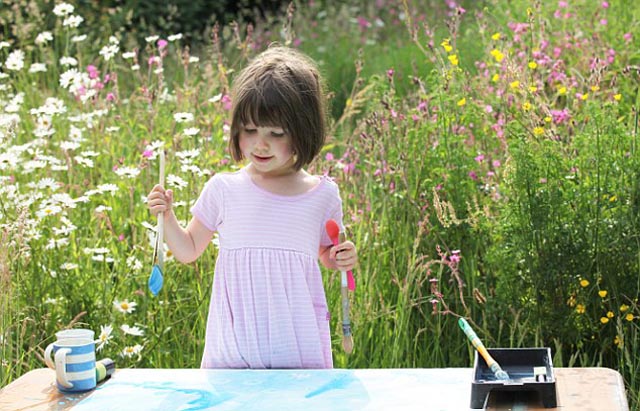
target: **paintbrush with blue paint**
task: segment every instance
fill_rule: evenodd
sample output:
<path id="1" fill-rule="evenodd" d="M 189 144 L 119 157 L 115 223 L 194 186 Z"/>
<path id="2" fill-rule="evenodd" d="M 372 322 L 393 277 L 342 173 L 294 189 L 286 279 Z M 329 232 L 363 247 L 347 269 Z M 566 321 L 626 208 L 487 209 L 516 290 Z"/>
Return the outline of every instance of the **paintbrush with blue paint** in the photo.
<path id="1" fill-rule="evenodd" d="M 458 324 L 468 338 L 471 343 L 482 357 L 483 357 L 487 364 L 498 380 L 509 380 L 509 376 L 507 372 L 504 371 L 495 359 L 490 355 L 482 342 L 468 323 L 464 318 L 459 318 Z"/>
<path id="2" fill-rule="evenodd" d="M 151 274 L 148 281 L 148 286 L 151 292 L 156 297 L 163 285 L 163 278 L 164 248 L 164 241 L 163 237 L 164 225 L 164 213 L 160 212 L 157 216 L 157 226 L 154 250 L 153 259 L 153 266 Z M 159 184 L 164 187 L 165 173 L 165 155 L 163 150 L 160 150 L 159 155 Z"/>

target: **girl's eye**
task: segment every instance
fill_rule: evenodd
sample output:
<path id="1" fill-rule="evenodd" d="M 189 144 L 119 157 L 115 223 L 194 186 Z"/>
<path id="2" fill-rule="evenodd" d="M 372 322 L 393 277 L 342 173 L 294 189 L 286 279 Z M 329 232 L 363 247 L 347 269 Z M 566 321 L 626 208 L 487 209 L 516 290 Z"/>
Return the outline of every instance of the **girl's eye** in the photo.
<path id="1" fill-rule="evenodd" d="M 282 137 L 286 134 L 283 132 L 273 132 L 270 134 L 274 137 Z"/>
<path id="2" fill-rule="evenodd" d="M 250 128 L 245 128 L 244 131 L 249 134 L 255 133 L 258 130 Z"/>

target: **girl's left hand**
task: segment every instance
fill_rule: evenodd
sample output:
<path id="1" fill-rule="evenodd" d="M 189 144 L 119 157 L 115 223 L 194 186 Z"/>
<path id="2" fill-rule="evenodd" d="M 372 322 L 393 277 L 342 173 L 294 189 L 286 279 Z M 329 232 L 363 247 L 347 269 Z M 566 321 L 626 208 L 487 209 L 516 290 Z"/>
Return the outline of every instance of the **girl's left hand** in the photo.
<path id="1" fill-rule="evenodd" d="M 356 265 L 358 261 L 357 251 L 355 245 L 350 241 L 345 241 L 335 246 L 331 247 L 329 256 L 330 260 L 334 262 L 336 270 L 344 271 L 348 271 L 353 269 Z"/>

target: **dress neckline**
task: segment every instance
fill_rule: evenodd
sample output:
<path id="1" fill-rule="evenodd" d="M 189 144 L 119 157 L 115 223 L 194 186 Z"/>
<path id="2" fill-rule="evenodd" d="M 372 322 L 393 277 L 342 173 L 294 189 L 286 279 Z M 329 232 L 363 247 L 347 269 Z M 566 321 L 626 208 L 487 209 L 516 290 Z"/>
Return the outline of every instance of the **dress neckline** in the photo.
<path id="1" fill-rule="evenodd" d="M 251 186 L 257 191 L 262 193 L 270 197 L 287 201 L 295 201 L 300 199 L 311 195 L 318 190 L 325 182 L 327 180 L 324 175 L 318 176 L 319 182 L 311 188 L 305 192 L 298 194 L 290 195 L 278 194 L 270 191 L 263 187 L 262 187 L 255 182 L 247 170 L 247 165 L 240 170 Z"/>

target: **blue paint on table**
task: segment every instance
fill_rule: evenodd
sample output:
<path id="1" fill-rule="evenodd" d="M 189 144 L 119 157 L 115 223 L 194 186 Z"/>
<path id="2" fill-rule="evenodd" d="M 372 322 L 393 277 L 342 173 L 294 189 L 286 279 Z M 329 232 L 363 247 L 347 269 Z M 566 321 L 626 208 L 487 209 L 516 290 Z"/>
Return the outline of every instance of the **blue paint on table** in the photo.
<path id="1" fill-rule="evenodd" d="M 74 410 L 102 410 L 111 409 L 120 411 L 135 410 L 171 410 L 190 411 L 214 409 L 219 410 L 265 410 L 304 409 L 305 405 L 312 409 L 351 410 L 364 408 L 369 401 L 369 394 L 352 370 L 205 370 L 149 370 L 142 380 L 133 380 L 126 375 L 129 370 L 121 370 L 103 385 L 98 387 L 94 393 L 74 406 Z"/>

